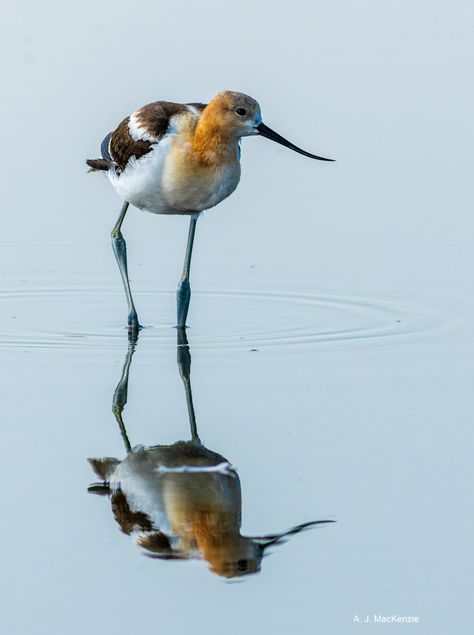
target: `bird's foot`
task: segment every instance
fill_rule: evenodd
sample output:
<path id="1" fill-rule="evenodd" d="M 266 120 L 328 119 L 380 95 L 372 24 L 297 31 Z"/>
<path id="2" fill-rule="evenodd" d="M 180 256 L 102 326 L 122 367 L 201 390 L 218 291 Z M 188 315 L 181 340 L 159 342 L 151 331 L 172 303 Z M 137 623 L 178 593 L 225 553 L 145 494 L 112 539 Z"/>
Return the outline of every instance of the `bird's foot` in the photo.
<path id="1" fill-rule="evenodd" d="M 139 331 L 143 328 L 141 324 L 140 326 L 138 319 L 138 316 L 135 310 L 133 310 L 129 313 L 128 320 L 128 328 L 129 334 L 138 335 Z"/>
<path id="2" fill-rule="evenodd" d="M 190 302 L 191 295 L 191 291 L 190 284 L 188 279 L 182 279 L 178 285 L 177 294 L 177 329 L 187 329 L 186 320 L 187 316 Z"/>

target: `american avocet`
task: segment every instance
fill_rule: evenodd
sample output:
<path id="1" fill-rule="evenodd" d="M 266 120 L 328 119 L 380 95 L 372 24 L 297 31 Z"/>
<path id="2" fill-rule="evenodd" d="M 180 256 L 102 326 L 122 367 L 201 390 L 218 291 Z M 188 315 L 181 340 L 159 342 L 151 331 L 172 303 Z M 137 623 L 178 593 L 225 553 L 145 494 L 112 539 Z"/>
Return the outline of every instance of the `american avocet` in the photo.
<path id="1" fill-rule="evenodd" d="M 114 516 L 122 531 L 135 539 L 136 544 L 144 549 L 146 554 L 155 558 L 169 560 L 203 559 L 208 562 L 212 571 L 228 578 L 259 572 L 266 549 L 281 544 L 289 537 L 304 530 L 335 521 L 327 520 L 305 522 L 283 532 L 257 536 L 245 536 L 240 533 L 242 506 L 241 486 L 237 472 L 224 456 L 205 447 L 198 436 L 192 397 L 190 378 L 190 353 L 184 329 L 178 329 L 178 367 L 185 389 L 191 436 L 190 441 L 178 441 L 170 445 L 138 446 L 132 448 L 122 416 L 127 397 L 130 367 L 137 339 L 131 338 L 121 378 L 114 394 L 113 410 L 121 432 L 127 454 L 122 460 L 110 457 L 88 459 L 100 482 L 89 487 L 89 492 L 110 496 Z"/>
<path id="2" fill-rule="evenodd" d="M 201 212 L 217 205 L 235 190 L 240 180 L 240 138 L 246 136 L 258 135 L 268 138 L 305 156 L 324 161 L 332 160 L 311 154 L 296 146 L 263 124 L 259 103 L 251 97 L 240 92 L 224 91 L 212 99 L 209 104 L 193 103 L 182 104 L 160 101 L 145 105 L 123 120 L 115 130 L 106 136 L 101 145 L 102 158 L 86 161 L 92 171 L 104 171 L 117 192 L 125 202 L 112 232 L 112 242 L 125 290 L 129 310 L 128 323 L 130 331 L 136 332 L 140 327 L 129 284 L 125 241 L 120 230 L 129 204 L 153 213 L 187 215 L 191 216 L 183 272 L 177 290 L 177 326 L 185 328 L 191 292 L 189 280 L 191 258 L 197 219 Z"/>

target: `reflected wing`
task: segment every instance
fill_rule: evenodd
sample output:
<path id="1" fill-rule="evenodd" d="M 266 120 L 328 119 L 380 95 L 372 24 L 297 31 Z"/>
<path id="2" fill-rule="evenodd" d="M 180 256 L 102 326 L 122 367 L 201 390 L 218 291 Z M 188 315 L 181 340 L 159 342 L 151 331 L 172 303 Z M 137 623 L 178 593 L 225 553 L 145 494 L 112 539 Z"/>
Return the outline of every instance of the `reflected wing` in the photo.
<path id="1" fill-rule="evenodd" d="M 126 534 L 130 534 L 137 529 L 150 531 L 154 528 L 151 520 L 147 514 L 142 512 L 133 512 L 130 507 L 125 495 L 120 489 L 114 491 L 111 497 L 112 510 L 115 518 L 121 529 Z"/>

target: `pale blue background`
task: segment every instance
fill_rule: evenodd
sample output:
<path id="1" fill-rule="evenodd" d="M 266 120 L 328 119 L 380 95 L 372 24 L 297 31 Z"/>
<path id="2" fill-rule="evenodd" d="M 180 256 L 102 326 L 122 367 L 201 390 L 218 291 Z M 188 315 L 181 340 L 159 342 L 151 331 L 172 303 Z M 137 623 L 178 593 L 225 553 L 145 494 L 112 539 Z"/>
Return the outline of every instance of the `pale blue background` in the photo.
<path id="1" fill-rule="evenodd" d="M 5 635 L 154 632 L 197 633 L 355 633 L 385 627 L 352 624 L 355 613 L 418 614 L 421 624 L 393 627 L 424 634 L 471 633 L 472 544 L 473 200 L 473 4 L 467 1 L 251 2 L 45 2 L 13 2 L 3 7 L 0 42 L 2 71 L 2 230 L 0 235 L 2 436 L 2 490 L 0 622 Z M 108 237 L 121 203 L 104 178 L 86 174 L 84 159 L 97 156 L 102 137 L 133 109 L 151 100 L 206 101 L 224 87 L 249 93 L 259 100 L 267 124 L 307 150 L 338 159 L 336 164 L 315 163 L 262 139 L 243 140 L 243 180 L 235 195 L 199 220 L 193 269 L 194 298 L 191 309 L 194 394 L 201 434 L 210 447 L 228 457 L 239 468 L 244 494 L 244 531 L 249 534 L 278 531 L 305 520 L 333 517 L 339 523 L 296 537 L 265 560 L 261 575 L 232 586 L 210 574 L 202 563 L 160 563 L 144 558 L 115 525 L 107 501 L 86 494 L 93 477 L 85 457 L 124 454 L 109 406 L 126 350 L 125 307 Z M 274 317 L 267 305 L 226 299 L 225 288 L 364 298 L 392 302 L 387 320 L 406 329 L 406 336 L 267 347 L 259 335 L 240 347 L 233 344 L 249 330 L 330 328 L 332 319 L 316 309 L 308 326 L 307 310 L 286 300 L 276 303 Z M 160 345 L 145 331 L 134 361 L 126 419 L 134 443 L 171 442 L 186 435 L 185 406 L 175 362 L 172 330 L 164 330 Z M 156 217 L 132 210 L 124 225 L 133 283 L 144 323 L 173 323 L 175 287 L 183 258 L 186 220 Z M 341 328 L 352 328 L 355 311 L 340 311 Z M 214 332 L 233 346 L 210 347 Z M 198 290 L 215 289 L 223 293 L 208 301 Z M 63 333 L 88 335 L 73 346 Z"/>

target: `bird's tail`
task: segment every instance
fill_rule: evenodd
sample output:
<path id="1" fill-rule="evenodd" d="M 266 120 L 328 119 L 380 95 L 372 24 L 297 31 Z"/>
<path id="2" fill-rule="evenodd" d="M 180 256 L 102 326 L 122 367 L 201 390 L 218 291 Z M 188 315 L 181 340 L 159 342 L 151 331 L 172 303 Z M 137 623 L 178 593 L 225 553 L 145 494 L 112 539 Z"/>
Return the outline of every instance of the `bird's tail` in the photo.
<path id="1" fill-rule="evenodd" d="M 112 166 L 114 162 L 102 158 L 97 159 L 90 159 L 85 161 L 89 168 L 88 172 L 103 171 L 108 171 Z"/>

